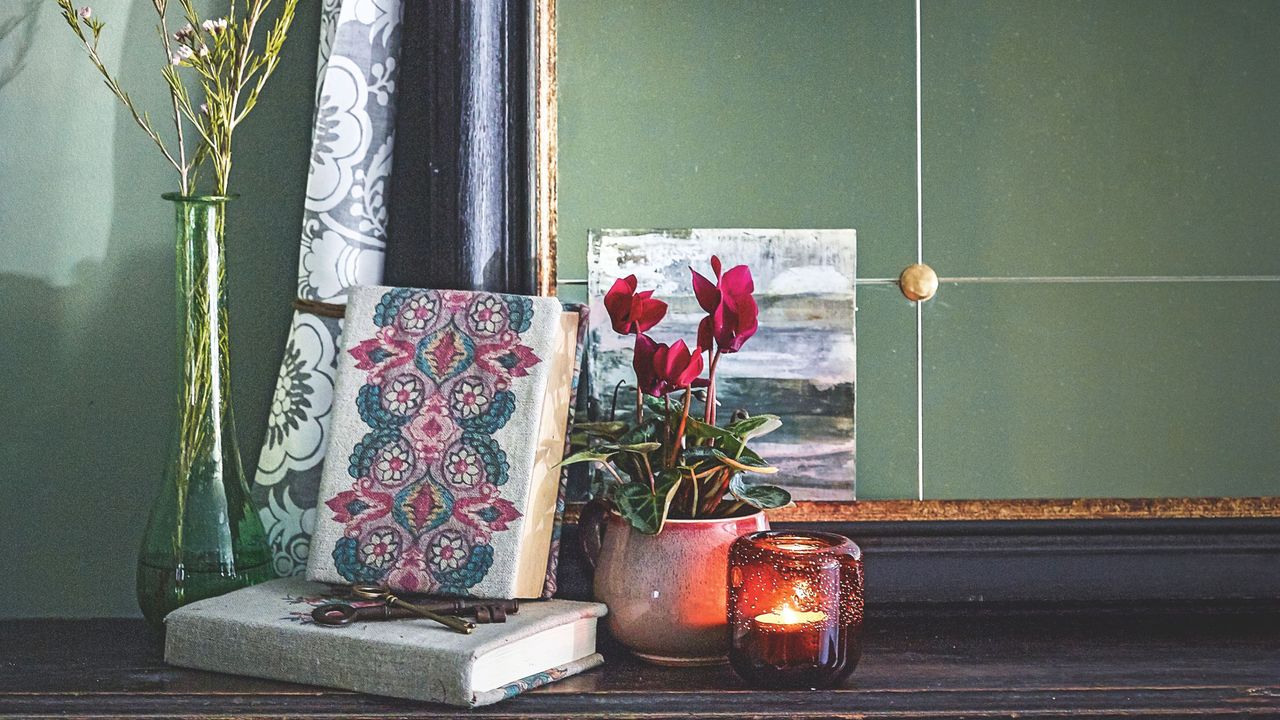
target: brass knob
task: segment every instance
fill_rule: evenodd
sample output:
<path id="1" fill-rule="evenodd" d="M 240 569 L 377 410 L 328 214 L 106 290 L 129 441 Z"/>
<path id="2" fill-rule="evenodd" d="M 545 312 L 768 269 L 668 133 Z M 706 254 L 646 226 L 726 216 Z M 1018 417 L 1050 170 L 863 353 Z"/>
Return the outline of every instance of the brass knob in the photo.
<path id="1" fill-rule="evenodd" d="M 903 270 L 898 280 L 900 289 L 904 296 L 909 300 L 917 302 L 927 301 L 936 294 L 939 282 L 936 272 L 930 266 L 920 263 L 909 265 Z"/>

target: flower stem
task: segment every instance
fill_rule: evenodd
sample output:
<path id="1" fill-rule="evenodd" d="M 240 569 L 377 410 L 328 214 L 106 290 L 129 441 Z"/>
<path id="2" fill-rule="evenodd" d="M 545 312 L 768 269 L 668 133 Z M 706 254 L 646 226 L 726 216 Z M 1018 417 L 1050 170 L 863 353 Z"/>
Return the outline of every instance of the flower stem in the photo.
<path id="1" fill-rule="evenodd" d="M 696 477 L 692 468 L 688 468 L 690 479 L 690 494 L 689 517 L 693 519 L 698 517 L 699 495 L 699 488 Z"/>
<path id="2" fill-rule="evenodd" d="M 714 476 L 714 482 L 709 485 L 705 499 L 703 509 L 704 514 L 712 514 L 723 498 L 724 494 L 733 475 L 733 471 L 722 467 L 718 473 Z"/>
<path id="3" fill-rule="evenodd" d="M 181 194 L 186 195 L 191 194 L 190 181 L 189 177 L 193 166 L 188 164 L 182 115 L 176 90 L 170 85 L 169 90 L 174 125 L 177 137 L 178 168 Z M 158 29 L 162 39 L 165 59 L 167 62 L 172 52 L 166 18 L 167 0 L 153 0 L 153 5 L 159 17 L 159 25 Z"/>
<path id="4" fill-rule="evenodd" d="M 707 390 L 707 396 L 704 420 L 708 425 L 715 425 L 716 421 L 716 374 L 718 362 L 720 358 L 721 352 L 717 350 L 713 353 L 709 368 L 709 382 Z"/>
<path id="5" fill-rule="evenodd" d="M 644 465 L 647 472 L 651 493 L 656 494 L 656 483 L 654 474 L 649 460 L 647 454 L 642 454 L 641 456 L 644 462 Z"/>
<path id="6" fill-rule="evenodd" d="M 616 479 L 619 484 L 623 484 L 624 482 L 622 478 L 609 462 L 602 461 L 594 461 L 603 467 Z"/>
<path id="7" fill-rule="evenodd" d="M 671 456 L 668 466 L 675 467 L 681 449 L 683 445 L 685 429 L 687 424 L 690 408 L 692 391 L 691 387 L 686 387 L 685 396 L 683 400 L 682 414 L 680 423 L 677 430 L 676 436 L 671 444 Z"/>

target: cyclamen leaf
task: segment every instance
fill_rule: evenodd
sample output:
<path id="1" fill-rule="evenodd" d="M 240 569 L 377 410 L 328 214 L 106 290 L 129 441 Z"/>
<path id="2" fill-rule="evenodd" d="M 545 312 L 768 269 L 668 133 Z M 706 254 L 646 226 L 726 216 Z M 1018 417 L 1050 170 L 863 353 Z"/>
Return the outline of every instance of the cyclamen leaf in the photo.
<path id="1" fill-rule="evenodd" d="M 781 427 L 782 423 L 781 419 L 775 415 L 763 414 L 746 418 L 731 425 L 726 429 L 731 433 L 738 436 L 745 442 L 751 438 L 765 435 Z"/>
<path id="2" fill-rule="evenodd" d="M 612 422 L 590 422 L 576 423 L 573 427 L 574 430 L 593 436 L 602 437 L 612 440 L 617 440 L 628 430 L 628 424 L 624 422 L 616 421 Z"/>
<path id="3" fill-rule="evenodd" d="M 742 463 L 753 464 L 759 466 L 764 466 L 768 464 L 755 451 L 748 447 L 743 447 L 739 450 L 735 449 L 735 452 L 738 453 L 738 458 Z"/>
<path id="4" fill-rule="evenodd" d="M 727 430 L 714 425 L 711 425 L 692 417 L 687 420 L 686 429 L 686 434 L 697 439 L 704 439 L 708 438 L 731 441 L 740 444 L 740 440 L 733 434 Z"/>
<path id="5" fill-rule="evenodd" d="M 713 449 L 713 456 L 722 463 L 739 471 L 763 474 L 773 474 L 777 472 L 778 468 L 764 463 L 757 458 L 742 457 L 735 459 L 718 450 Z"/>
<path id="6" fill-rule="evenodd" d="M 784 489 L 770 485 L 747 485 L 740 475 L 734 475 L 729 484 L 729 491 L 734 497 L 748 505 L 760 509 L 773 509 L 789 506 L 792 502 L 790 494 Z"/>
<path id="7" fill-rule="evenodd" d="M 558 465 L 567 465 L 585 462 L 603 462 L 608 460 L 617 451 L 609 452 L 605 452 L 594 449 L 589 449 L 570 455 L 562 460 Z"/>
<path id="8" fill-rule="evenodd" d="M 679 482 L 672 482 L 668 485 L 659 485 L 657 494 L 652 493 L 646 484 L 638 482 L 631 482 L 614 486 L 612 499 L 621 516 L 629 522 L 635 529 L 644 534 L 653 535 L 658 534 L 665 524 L 671 503 L 679 487 Z"/>
<path id="9" fill-rule="evenodd" d="M 622 444 L 633 444 L 651 441 L 657 435 L 660 424 L 654 421 L 650 421 L 630 429 L 618 438 L 618 442 Z"/>
<path id="10" fill-rule="evenodd" d="M 715 459 L 716 450 L 708 446 L 697 446 L 686 448 L 682 453 L 682 457 L 686 465 L 692 465 L 702 461 Z"/>
<path id="11" fill-rule="evenodd" d="M 645 407 L 649 410 L 662 416 L 666 416 L 668 412 L 667 404 L 663 399 L 657 398 L 646 394 L 643 399 Z M 674 401 L 671 405 L 671 412 L 679 414 L 680 403 Z"/>

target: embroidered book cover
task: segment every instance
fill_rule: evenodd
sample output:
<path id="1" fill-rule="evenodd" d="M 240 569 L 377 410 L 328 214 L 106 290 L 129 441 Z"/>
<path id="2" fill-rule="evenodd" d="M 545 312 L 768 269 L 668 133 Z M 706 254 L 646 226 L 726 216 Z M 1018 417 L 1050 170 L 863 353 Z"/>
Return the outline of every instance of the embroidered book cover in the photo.
<path id="1" fill-rule="evenodd" d="M 322 475 L 314 537 L 308 564 L 308 579 L 337 583 L 379 583 L 404 592 L 511 598 L 547 596 L 554 589 L 555 545 L 562 500 L 562 470 L 557 466 L 565 450 L 581 351 L 582 310 L 566 310 L 557 299 L 474 292 L 362 286 L 351 293 L 340 344 L 331 435 Z"/>
<path id="2" fill-rule="evenodd" d="M 471 635 L 455 633 L 431 621 L 416 618 L 360 622 L 334 628 L 313 622 L 311 611 L 327 602 L 349 602 L 348 594 L 295 576 L 265 583 L 181 607 L 165 618 L 165 661 L 178 666 L 339 688 L 353 691 L 466 706 L 487 705 L 594 667 L 604 661 L 596 651 L 596 625 L 607 610 L 603 604 L 558 600 L 524 602 L 504 623 L 478 624 Z"/>

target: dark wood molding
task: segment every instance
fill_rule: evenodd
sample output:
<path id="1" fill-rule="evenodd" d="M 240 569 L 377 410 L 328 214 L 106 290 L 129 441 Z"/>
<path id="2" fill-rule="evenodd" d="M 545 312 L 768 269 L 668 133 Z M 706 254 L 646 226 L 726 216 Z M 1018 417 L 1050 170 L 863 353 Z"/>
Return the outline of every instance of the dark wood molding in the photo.
<path id="1" fill-rule="evenodd" d="M 1105 520 L 1125 520 L 1239 518 L 1280 518 L 1280 497 L 1244 497 L 1234 498 L 1207 497 L 1203 498 L 1109 498 L 968 500 L 924 500 L 798 501 L 791 507 L 770 511 L 769 516 L 772 522 L 807 522 L 830 523 L 855 522 L 927 522 Z M 581 504 L 571 504 L 566 511 L 567 521 L 574 522 Z"/>
<path id="2" fill-rule="evenodd" d="M 558 162 L 557 155 L 558 111 L 556 0 L 534 0 L 531 42 L 531 61 L 533 74 L 531 108 L 531 135 L 533 224 L 537 295 L 555 295 L 557 291 L 557 247 L 558 231 L 557 198 Z"/>
<path id="3" fill-rule="evenodd" d="M 1130 519 L 1134 520 L 1192 518 L 1280 518 L 1280 497 L 1184 497 L 1180 498 L 1099 498 L 1051 499 L 937 500 L 872 500 L 841 502 L 831 501 L 802 501 L 773 513 L 771 517 L 787 522 L 876 521 L 968 521 L 1003 520 Z"/>
<path id="4" fill-rule="evenodd" d="M 388 204 L 388 238 L 383 279 L 388 285 L 485 290 L 530 294 L 537 290 L 534 239 L 532 235 L 531 160 L 530 52 L 532 12 L 529 0 L 435 0 L 404 3 L 400 80 L 397 92 L 396 137 Z"/>
<path id="5" fill-rule="evenodd" d="M 889 521 L 818 523 L 773 522 L 775 527 L 838 532 L 854 539 L 864 551 L 869 602 L 1039 603 L 1181 600 L 1232 600 L 1280 597 L 1280 518 L 1209 518 L 1205 519 L 968 521 Z M 577 526 L 565 526 L 559 583 L 564 597 L 590 597 L 590 584 L 577 551 Z"/>
<path id="6" fill-rule="evenodd" d="M 818 527 L 850 536 L 863 547 L 867 564 L 869 595 L 881 601 L 976 602 L 988 601 L 1081 602 L 1181 599 L 1194 600 L 1226 600 L 1280 597 L 1280 519 L 1123 519 L 1119 520 L 880 522 L 828 524 L 778 523 L 779 527 Z"/>

